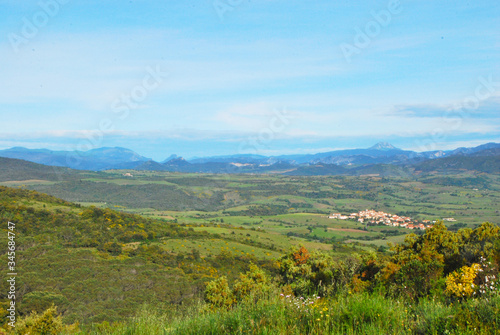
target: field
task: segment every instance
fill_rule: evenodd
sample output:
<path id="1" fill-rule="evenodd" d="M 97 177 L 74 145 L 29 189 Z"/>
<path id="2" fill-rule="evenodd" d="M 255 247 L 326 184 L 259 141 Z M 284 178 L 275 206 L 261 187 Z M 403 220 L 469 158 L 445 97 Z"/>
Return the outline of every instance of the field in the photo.
<path id="1" fill-rule="evenodd" d="M 113 209 L 160 220 L 173 221 L 183 228 L 209 232 L 221 236 L 220 240 L 204 241 L 187 245 L 182 240 L 169 239 L 162 242 L 162 247 L 174 253 L 196 249 L 201 256 L 218 254 L 223 250 L 263 258 L 273 258 L 293 245 L 306 243 L 311 249 L 329 250 L 333 243 L 376 249 L 387 246 L 387 242 L 400 243 L 409 232 L 423 233 L 397 227 L 361 223 L 355 220 L 328 219 L 329 214 L 335 212 L 346 214 L 367 209 L 408 216 L 416 220 L 439 220 L 452 217 L 455 221 L 445 222 L 451 230 L 463 227 L 474 227 L 484 221 L 499 223 L 500 177 L 495 175 L 477 174 L 468 174 L 448 176 L 430 175 L 413 178 L 383 178 L 375 176 L 357 177 L 333 176 L 295 177 L 268 175 L 220 175 L 122 170 L 108 171 L 82 174 L 81 179 L 73 177 L 69 180 L 55 181 L 42 180 L 6 181 L 0 185 L 28 188 L 49 194 L 87 206 Z"/>

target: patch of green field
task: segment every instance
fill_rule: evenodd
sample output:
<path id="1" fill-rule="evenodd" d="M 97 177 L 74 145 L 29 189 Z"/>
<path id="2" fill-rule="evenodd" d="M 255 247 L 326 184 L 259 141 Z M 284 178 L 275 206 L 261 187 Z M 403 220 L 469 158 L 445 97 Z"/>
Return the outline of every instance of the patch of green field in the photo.
<path id="1" fill-rule="evenodd" d="M 164 239 L 161 244 L 164 249 L 176 254 L 182 254 L 186 255 L 191 253 L 195 250 L 199 251 L 201 257 L 205 257 L 213 255 L 218 255 L 224 252 L 230 252 L 235 256 L 253 256 L 259 259 L 272 259 L 280 256 L 282 252 L 267 249 L 255 246 L 249 245 L 234 241 L 230 241 L 222 239 L 212 238 L 214 239 L 187 240 L 189 239 Z"/>

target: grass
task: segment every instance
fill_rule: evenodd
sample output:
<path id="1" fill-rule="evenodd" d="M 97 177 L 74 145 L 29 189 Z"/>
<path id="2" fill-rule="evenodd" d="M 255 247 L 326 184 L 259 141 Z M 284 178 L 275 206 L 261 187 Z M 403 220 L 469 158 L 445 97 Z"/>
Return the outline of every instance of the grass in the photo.
<path id="1" fill-rule="evenodd" d="M 220 239 L 186 240 L 188 239 L 167 239 L 162 242 L 162 247 L 176 254 L 182 253 L 185 254 L 191 253 L 193 249 L 198 250 L 201 257 L 205 257 L 209 255 L 218 255 L 223 251 L 232 253 L 234 255 L 245 256 L 253 256 L 260 259 L 269 259 L 279 257 L 280 252 L 241 243 Z"/>
<path id="2" fill-rule="evenodd" d="M 146 307 L 140 310 L 136 317 L 129 322 L 112 326 L 108 325 L 95 326 L 92 330 L 82 331 L 81 334 L 95 334 L 116 335 L 121 334 L 153 335 L 157 334 L 168 335 L 269 334 L 285 334 L 289 335 L 310 334 L 475 334 L 497 334 L 500 330 L 500 318 L 498 314 L 500 302 L 499 295 L 488 300 L 472 300 L 461 303 L 449 304 L 431 299 L 424 299 L 417 302 L 409 302 L 385 297 L 376 293 L 370 294 L 365 293 L 353 294 L 346 292 L 336 297 L 329 298 L 311 299 L 315 303 L 303 305 L 299 304 L 305 300 L 298 297 L 284 297 L 275 292 L 265 296 L 253 297 L 227 311 L 219 310 L 211 311 L 201 303 L 182 313 L 160 314 L 153 309 Z"/>

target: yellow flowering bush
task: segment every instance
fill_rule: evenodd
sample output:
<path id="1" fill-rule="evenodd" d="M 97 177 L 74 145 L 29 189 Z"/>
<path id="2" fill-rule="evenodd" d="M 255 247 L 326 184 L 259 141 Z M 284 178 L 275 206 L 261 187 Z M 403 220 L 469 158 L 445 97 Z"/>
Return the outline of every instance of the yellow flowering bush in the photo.
<path id="1" fill-rule="evenodd" d="M 446 279 L 446 291 L 449 295 L 461 298 L 464 297 L 470 297 L 475 292 L 476 288 L 474 281 L 478 272 L 481 268 L 480 264 L 475 263 L 470 266 L 464 266 L 460 269 L 448 275 Z"/>

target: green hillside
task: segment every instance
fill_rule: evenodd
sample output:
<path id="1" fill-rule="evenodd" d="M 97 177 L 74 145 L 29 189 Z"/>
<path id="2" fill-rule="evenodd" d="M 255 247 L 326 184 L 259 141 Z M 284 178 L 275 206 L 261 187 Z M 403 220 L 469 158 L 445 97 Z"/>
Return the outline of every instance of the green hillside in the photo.
<path id="1" fill-rule="evenodd" d="M 63 167 L 53 167 L 30 162 L 23 160 L 0 157 L 0 181 L 13 181 L 36 180 L 38 179 L 54 181 L 65 180 L 75 178 L 79 173 L 71 169 Z"/>
<path id="2" fill-rule="evenodd" d="M 191 196 L 204 197 L 199 188 L 217 182 L 225 200 L 245 202 L 247 197 L 233 194 L 246 191 L 253 204 L 229 207 L 216 211 L 141 211 L 144 215 L 131 214 L 133 208 L 116 207 L 119 211 L 106 207 L 84 206 L 23 188 L 0 187 L 0 217 L 3 222 L 15 222 L 17 277 L 16 299 L 21 329 L 28 329 L 27 323 L 47 322 L 60 332 L 74 328 L 81 334 L 266 334 L 415 333 L 441 332 L 447 329 L 453 334 L 473 333 L 464 319 L 473 318 L 471 325 L 485 335 L 499 329 L 497 295 L 484 299 L 457 299 L 448 278 L 454 273 L 483 263 L 481 256 L 494 263 L 487 275 L 498 275 L 500 230 L 494 225 L 484 224 L 474 229 L 466 228 L 454 233 L 442 225 L 419 236 L 411 234 L 404 240 L 405 229 L 382 226 L 360 226 L 355 222 L 330 219 L 313 211 L 330 208 L 324 199 L 352 206 L 369 204 L 373 187 L 381 187 L 384 193 L 402 201 L 415 201 L 415 197 L 437 195 L 443 204 L 457 198 L 451 193 L 465 190 L 472 182 L 471 177 L 456 177 L 450 180 L 424 179 L 420 183 L 404 180 L 385 182 L 381 179 L 315 178 L 238 176 L 227 179 L 221 177 L 177 174 L 165 176 L 147 175 L 138 180 L 123 179 L 116 173 L 110 173 L 107 180 L 86 181 L 115 187 L 148 186 L 152 177 L 160 185 L 176 185 L 191 190 Z M 491 182 L 478 199 L 478 205 L 489 207 L 484 200 L 497 201 L 496 184 Z M 8 282 L 1 283 L 1 311 L 6 329 Z M 390 238 L 400 243 L 390 252 L 375 253 L 376 246 L 384 246 Z M 313 302 L 310 309 L 293 309 L 301 298 Z M 7 249 L 2 249 L 1 271 L 7 274 Z M 2 243 L 7 246 L 8 225 L 4 225 Z M 52 304 L 56 306 L 62 323 L 53 318 Z M 473 190 L 461 195 L 468 199 L 477 192 Z M 464 186 L 438 186 L 460 183 Z M 318 294 L 322 299 L 311 300 Z"/>
<path id="3" fill-rule="evenodd" d="M 141 216 L 93 207 L 84 207 L 33 191 L 0 187 L 0 220 L 5 223 L 2 227 L 2 244 L 7 245 L 7 221 L 14 222 L 17 248 L 16 257 L 18 277 L 16 298 L 19 303 L 18 310 L 21 317 L 27 315 L 33 310 L 39 312 L 56 303 L 66 322 L 79 322 L 83 324 L 104 321 L 114 322 L 128 319 L 144 302 L 161 309 L 189 305 L 198 299 L 206 281 L 214 278 L 221 273 L 233 277 L 247 267 L 249 260 L 262 264 L 267 262 L 257 260 L 251 253 L 239 254 L 220 251 L 202 255 L 194 248 L 170 248 L 169 244 L 180 239 L 188 246 L 209 241 L 224 241 L 221 237 L 204 231 L 182 228 L 172 222 L 147 218 Z M 6 315 L 7 299 L 7 282 L 2 281 L 2 316 Z M 0 270 L 7 274 L 6 248 L 2 248 L 3 261 Z M 241 240 L 239 246 L 256 247 Z"/>

